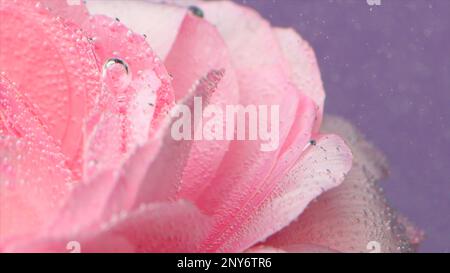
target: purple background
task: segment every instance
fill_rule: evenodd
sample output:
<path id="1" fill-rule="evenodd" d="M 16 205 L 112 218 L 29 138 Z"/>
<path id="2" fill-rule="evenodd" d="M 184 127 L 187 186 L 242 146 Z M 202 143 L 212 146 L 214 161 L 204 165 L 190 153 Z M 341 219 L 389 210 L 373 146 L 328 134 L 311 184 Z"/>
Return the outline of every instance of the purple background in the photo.
<path id="1" fill-rule="evenodd" d="M 365 0 L 235 0 L 255 8 L 275 25 L 296 28 L 312 45 L 316 51 L 328 97 L 326 107 L 327 112 L 345 117 L 360 128 L 367 137 L 387 155 L 391 168 L 391 177 L 383 184 L 391 204 L 426 232 L 427 237 L 419 251 L 426 252 L 450 252 L 450 0 L 381 0 L 381 6 L 369 6 Z"/>

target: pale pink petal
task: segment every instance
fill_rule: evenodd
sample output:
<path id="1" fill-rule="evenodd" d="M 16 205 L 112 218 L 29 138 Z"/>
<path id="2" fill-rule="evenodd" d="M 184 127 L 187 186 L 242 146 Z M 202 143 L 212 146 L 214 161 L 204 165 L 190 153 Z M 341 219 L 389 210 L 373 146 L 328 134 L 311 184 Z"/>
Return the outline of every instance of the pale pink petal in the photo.
<path id="1" fill-rule="evenodd" d="M 295 145 L 304 147 L 311 131 L 307 126 L 299 129 L 291 128 L 290 118 L 294 115 L 291 108 L 298 97 L 290 92 L 296 89 L 289 85 L 289 71 L 287 63 L 283 62 L 283 56 L 276 42 L 270 26 L 252 11 L 227 2 L 202 3 L 196 2 L 205 12 L 205 18 L 213 22 L 219 29 L 231 51 L 233 64 L 237 72 L 241 94 L 241 103 L 264 104 L 281 104 L 283 121 L 282 125 L 287 126 L 281 129 L 283 142 L 287 136 L 286 146 L 274 153 L 268 153 L 270 157 L 264 158 L 268 154 L 257 153 L 255 143 L 244 142 L 233 143 L 227 156 L 224 163 L 218 173 L 214 185 L 207 189 L 197 201 L 203 209 L 213 213 L 219 212 L 218 223 L 214 232 L 204 244 L 205 249 L 211 250 L 219 247 L 210 242 L 230 226 L 235 225 L 240 220 L 232 219 L 225 220 L 222 213 L 227 214 L 242 207 L 243 203 L 238 202 L 240 196 L 242 201 L 249 199 L 246 192 L 254 188 L 264 188 L 265 174 L 272 169 L 274 162 L 270 159 L 275 159 L 277 154 L 289 148 L 295 139 L 296 133 L 287 135 L 288 131 L 297 131 L 303 135 L 303 139 Z M 307 115 L 314 116 L 315 108 L 303 108 L 304 113 L 300 112 L 297 116 Z M 270 192 L 270 186 L 275 181 L 267 179 L 268 189 L 255 199 L 264 199 L 264 193 Z M 247 177 L 262 177 L 261 182 L 249 183 Z M 234 31 L 238 25 L 240 32 Z M 255 201 L 252 205 L 256 205 L 259 201 Z M 252 158 L 259 155 L 258 159 Z M 283 100 L 289 97 L 289 101 Z"/>
<path id="2" fill-rule="evenodd" d="M 315 126 L 315 131 L 319 131 L 322 118 L 325 98 L 325 93 L 320 72 L 314 50 L 311 47 L 294 29 L 285 29 L 277 28 L 274 30 L 281 47 L 284 55 L 290 66 L 292 80 L 296 85 L 300 91 L 310 97 L 316 104 L 319 108 L 317 118 L 317 122 Z"/>
<path id="3" fill-rule="evenodd" d="M 82 24 L 86 20 L 87 20 L 89 16 L 89 12 L 84 4 L 84 0 L 24 0 L 27 1 L 32 1 L 36 2 L 36 5 L 42 5 L 49 8 L 52 13 L 69 20 L 69 23 Z"/>
<path id="4" fill-rule="evenodd" d="M 205 216 L 194 206 L 184 201 L 179 201 L 171 203 L 154 203 L 142 206 L 138 209 L 127 214 L 122 214 L 116 215 L 98 232 L 75 234 L 63 237 L 52 237 L 44 238 L 31 242 L 25 242 L 7 247 L 5 252 L 70 252 L 67 248 L 69 242 L 76 242 L 80 247 L 79 251 L 84 253 L 95 252 L 194 252 L 202 251 L 199 246 L 201 241 L 207 233 L 210 225 L 210 220 Z"/>
<path id="5" fill-rule="evenodd" d="M 206 21 L 192 14 L 187 13 L 179 29 L 179 32 L 165 61 L 166 68 L 173 77 L 173 84 L 176 99 L 180 100 L 185 97 L 198 79 L 213 69 L 218 70 L 225 69 L 225 74 L 218 88 L 217 92 L 220 97 L 216 98 L 217 94 L 211 98 L 211 103 L 215 99 L 222 103 L 226 102 L 230 103 L 237 102 L 238 92 L 239 91 L 234 70 L 231 63 L 230 55 L 223 39 L 220 34 L 214 26 Z"/>
<path id="6" fill-rule="evenodd" d="M 61 237 L 82 232 L 93 232 L 99 229 L 100 225 L 106 220 L 102 217 L 107 203 L 111 194 L 118 184 L 118 171 L 110 171 L 102 172 L 89 180 L 89 183 L 85 183 L 77 185 L 68 199 L 58 214 L 43 232 L 39 236 Z"/>
<path id="7" fill-rule="evenodd" d="M 92 37 L 99 66 L 103 66 L 103 88 L 98 107 L 100 118 L 99 122 L 95 125 L 93 133 L 90 137 L 86 151 L 87 177 L 93 176 L 106 169 L 119 166 L 137 146 L 145 144 L 151 133 L 158 125 L 160 120 L 172 105 L 174 98 L 169 76 L 160 60 L 153 52 L 142 35 L 134 33 L 121 23 L 104 16 L 93 16 L 83 26 L 85 31 Z"/>
<path id="8" fill-rule="evenodd" d="M 145 175 L 141 181 L 141 185 L 137 194 L 137 199 L 133 201 L 135 206 L 144 203 L 159 201 L 163 201 L 169 199 L 175 199 L 180 189 L 182 181 L 182 176 L 186 166 L 190 153 L 193 141 L 191 140 L 184 140 L 178 141 L 174 139 L 169 125 L 163 137 L 163 145 L 159 153 L 147 168 Z M 194 111 L 194 97 L 201 97 L 205 107 L 209 104 L 211 96 L 217 89 L 225 74 L 225 70 L 213 70 L 205 77 L 200 80 L 189 95 L 180 104 L 189 107 L 192 114 Z M 180 118 L 176 111 L 178 107 L 175 107 L 170 124 L 175 120 Z M 197 126 L 195 119 L 191 128 L 195 128 Z"/>
<path id="9" fill-rule="evenodd" d="M 318 136 L 315 145 L 311 145 L 301 156 L 293 167 L 286 170 L 282 163 L 276 166 L 266 183 L 268 194 L 264 196 L 253 195 L 244 206 L 240 207 L 240 211 L 234 213 L 231 221 L 235 224 L 225 229 L 221 230 L 221 234 L 216 233 L 209 237 L 211 241 L 207 241 L 206 245 L 221 243 L 219 251 L 240 251 L 249 247 L 259 241 L 263 240 L 295 220 L 311 201 L 324 192 L 339 185 L 344 179 L 345 175 L 351 168 L 352 156 L 345 143 L 339 137 L 332 135 Z M 279 162 L 283 162 L 289 158 L 281 157 Z"/>
<path id="10" fill-rule="evenodd" d="M 143 204 L 174 199 L 181 182 L 180 178 L 183 172 L 186 161 L 190 151 L 191 141 L 175 141 L 171 135 L 171 125 L 180 117 L 176 116 L 172 117 L 169 116 L 156 134 L 145 145 L 138 147 L 122 167 L 108 169 L 93 178 L 88 184 L 78 187 L 62 212 L 49 231 L 49 234 L 67 234 L 67 232 L 91 231 L 99 228 L 102 223 L 113 215 L 136 208 Z M 206 104 L 209 98 L 216 88 L 220 80 L 223 76 L 223 72 L 214 71 L 209 73 L 207 77 L 203 78 L 193 92 L 185 99 L 185 103 L 193 109 L 193 96 L 201 96 Z"/>
<path id="11" fill-rule="evenodd" d="M 147 34 L 152 44 L 162 56 L 167 56 L 165 63 L 174 80 L 174 88 L 178 99 L 183 98 L 197 79 L 212 69 L 225 69 L 225 76 L 210 101 L 216 105 L 236 104 L 239 90 L 234 73 L 229 60 L 227 49 L 216 29 L 205 21 L 186 12 L 187 8 L 175 6 L 133 1 L 129 2 L 114 1 L 106 3 L 96 2 L 87 2 L 91 12 L 110 15 L 118 18 L 134 30 Z M 228 148 L 228 141 L 197 141 L 193 145 L 190 159 L 183 178 L 182 196 L 192 196 L 201 190 L 197 187 L 205 187 L 216 170 L 225 152 Z M 147 19 L 150 12 L 159 20 L 154 25 L 159 29 L 152 29 L 152 24 Z M 172 36 L 173 29 L 179 31 L 177 35 Z M 160 35 L 151 35 L 162 31 L 165 32 Z M 182 22 L 178 20 L 181 14 L 184 19 Z M 167 48 L 171 49 L 169 54 Z M 167 23 L 171 19 L 171 24 Z M 144 26 L 142 22 L 147 22 Z M 126 8 L 122 7 L 126 4 Z"/>
<path id="12" fill-rule="evenodd" d="M 81 31 L 73 25 L 65 24 L 62 20 L 51 13 L 41 5 L 35 5 L 33 1 L 17 1 L 1 0 L 0 5 L 0 15 L 1 19 L 0 30 L 0 70 L 7 73 L 8 77 L 17 84 L 18 88 L 37 108 L 38 113 L 42 118 L 55 140 L 61 143 L 62 152 L 68 157 L 68 165 L 75 172 L 79 172 L 81 145 L 84 140 L 83 132 L 84 120 L 100 90 L 99 80 L 100 75 L 92 48 L 88 40 Z"/>
<path id="13" fill-rule="evenodd" d="M 227 249 L 222 249 L 222 251 L 235 251 L 244 249 L 256 243 L 274 232 L 270 225 L 264 227 L 257 232 L 243 238 L 235 239 L 243 234 L 236 235 L 245 225 L 242 224 L 248 216 L 256 212 L 262 204 L 269 201 L 270 192 L 277 188 L 282 176 L 296 163 L 307 146 L 307 144 L 311 138 L 311 133 L 315 119 L 315 105 L 308 97 L 304 97 L 298 105 L 297 114 L 297 119 L 289 134 L 288 138 L 280 150 L 277 163 L 270 172 L 269 176 L 265 178 L 260 178 L 265 180 L 261 186 L 265 190 L 258 195 L 249 198 L 249 202 L 242 206 L 233 208 L 233 214 L 230 218 L 230 225 L 227 235 L 229 238 L 222 236 L 224 230 L 218 229 L 210 235 L 210 240 L 205 242 L 206 247 L 213 247 L 211 240 L 216 241 L 215 244 L 217 245 L 235 242 L 240 242 L 243 244 L 236 244 L 232 246 L 226 246 Z M 278 229 L 288 224 L 292 220 L 287 220 L 287 222 L 279 223 L 281 225 Z M 231 230 L 232 226 L 235 230 Z M 232 239 L 227 242 L 230 237 Z"/>
<path id="14" fill-rule="evenodd" d="M 209 71 L 213 69 L 225 71 L 224 77 L 220 82 L 216 90 L 212 95 L 209 102 L 224 112 L 226 105 L 234 105 L 238 103 L 239 89 L 236 76 L 230 61 L 230 57 L 226 46 L 216 28 L 206 21 L 191 14 L 187 14 L 183 22 L 180 31 L 165 62 L 168 71 L 173 77 L 173 82 L 176 98 L 183 98 L 194 84 L 196 80 Z M 193 143 L 188 162 L 184 172 L 180 193 L 181 198 L 194 199 L 211 181 L 224 156 L 228 149 L 229 141 L 221 139 L 217 140 L 198 140 Z M 225 134 L 226 130 L 224 122 L 222 130 Z M 205 119 L 202 123 L 202 127 L 209 120 Z"/>
<path id="15" fill-rule="evenodd" d="M 385 176 L 387 172 L 383 157 L 371 145 L 367 143 L 355 129 L 346 122 L 337 118 L 325 119 L 324 127 L 326 132 L 338 133 L 343 136 L 352 149 L 354 156 L 354 163 L 352 169 L 341 186 L 331 190 L 320 196 L 317 201 L 312 203 L 298 219 L 289 226 L 266 241 L 266 245 L 274 247 L 281 247 L 285 245 L 300 244 L 313 244 L 328 247 L 343 252 L 407 252 L 412 250 L 410 239 L 406 236 L 404 226 L 397 221 L 396 213 L 386 204 L 377 181 Z"/>
<path id="16" fill-rule="evenodd" d="M 64 157 L 54 140 L 47 133 L 40 119 L 35 114 L 32 108 L 9 81 L 0 76 L 0 189 L 0 245 L 8 238 L 38 233 L 56 214 L 69 194 L 73 181 L 72 173 L 64 167 Z"/>
<path id="17" fill-rule="evenodd" d="M 87 0 L 87 6 L 91 14 L 97 14 L 106 15 L 113 18 L 117 18 L 135 32 L 140 33 L 147 36 L 151 43 L 152 47 L 161 59 L 165 59 L 171 48 L 176 38 L 183 20 L 188 10 L 174 6 L 155 3 L 148 1 L 126 0 L 105 1 Z"/>
<path id="18" fill-rule="evenodd" d="M 235 141 L 231 143 L 230 148 L 218 170 L 216 177 L 211 184 L 199 196 L 196 203 L 199 207 L 215 217 L 214 234 L 220 234 L 224 230 L 237 223 L 231 217 L 257 192 L 257 199 L 263 198 L 268 192 L 271 187 L 266 187 L 266 182 L 272 185 L 278 181 L 267 181 L 266 179 L 274 166 L 285 142 L 297 117 L 307 113 L 297 113 L 298 106 L 301 102 L 301 95 L 289 79 L 289 70 L 270 25 L 252 10 L 241 7 L 231 2 L 220 1 L 198 3 L 205 15 L 205 19 L 216 25 L 230 51 L 232 64 L 235 69 L 238 80 L 240 95 L 240 103 L 244 105 L 257 105 L 280 106 L 280 136 L 279 146 L 268 152 L 261 152 L 262 141 Z M 220 245 L 219 238 L 217 243 L 213 243 L 215 235 L 211 235 L 208 241 L 203 244 L 211 251 L 215 251 Z M 249 181 L 249 178 L 256 178 L 260 179 Z M 306 141 L 302 144 L 306 146 Z"/>
<path id="19" fill-rule="evenodd" d="M 119 215 L 112 219 L 111 227 L 106 227 L 107 230 L 83 244 L 86 252 L 122 251 L 128 248 L 115 244 L 111 242 L 116 242 L 125 241 L 123 245 L 125 246 L 129 245 L 132 252 L 197 252 L 202 250 L 199 247 L 201 242 L 209 231 L 210 223 L 209 218 L 205 216 L 194 206 L 189 203 L 182 201 L 178 201 L 175 203 L 141 205 L 137 212 L 132 212 L 129 216 Z M 121 217 L 126 217 L 125 220 L 120 220 Z"/>

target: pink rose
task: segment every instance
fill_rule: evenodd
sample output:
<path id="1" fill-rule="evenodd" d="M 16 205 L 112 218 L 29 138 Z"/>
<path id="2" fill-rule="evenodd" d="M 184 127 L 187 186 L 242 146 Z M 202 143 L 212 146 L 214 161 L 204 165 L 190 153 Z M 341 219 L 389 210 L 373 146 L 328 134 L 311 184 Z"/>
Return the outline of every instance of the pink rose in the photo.
<path id="1" fill-rule="evenodd" d="M 324 251 L 365 252 L 376 250 L 391 252 L 411 251 L 421 238 L 419 232 L 389 209 L 380 193 L 376 182 L 386 174 L 386 167 L 381 155 L 373 148 L 345 121 L 327 117 L 321 129 L 325 95 L 313 50 L 294 30 L 273 28 L 253 10 L 225 1 L 124 1 L 88 1 L 87 7 L 77 1 L 49 0 L 0 1 L 0 250 L 7 252 L 65 252 L 74 247 L 83 252 L 320 252 Z M 279 109 L 279 126 L 279 146 L 269 151 L 261 151 L 262 140 L 176 140 L 171 132 L 177 119 L 173 113 L 183 105 L 193 111 L 194 97 L 203 99 L 204 105 L 278 105 Z"/>

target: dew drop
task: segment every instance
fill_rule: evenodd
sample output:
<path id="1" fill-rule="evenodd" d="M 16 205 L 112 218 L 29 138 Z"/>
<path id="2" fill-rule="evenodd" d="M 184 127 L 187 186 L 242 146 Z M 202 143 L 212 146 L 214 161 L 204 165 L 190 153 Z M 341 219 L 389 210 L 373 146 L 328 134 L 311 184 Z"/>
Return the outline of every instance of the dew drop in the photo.
<path id="1" fill-rule="evenodd" d="M 124 91 L 129 85 L 131 81 L 131 74 L 127 63 L 121 59 L 117 58 L 111 58 L 106 61 L 103 67 L 102 76 L 103 80 L 106 84 L 113 92 L 120 93 Z"/>

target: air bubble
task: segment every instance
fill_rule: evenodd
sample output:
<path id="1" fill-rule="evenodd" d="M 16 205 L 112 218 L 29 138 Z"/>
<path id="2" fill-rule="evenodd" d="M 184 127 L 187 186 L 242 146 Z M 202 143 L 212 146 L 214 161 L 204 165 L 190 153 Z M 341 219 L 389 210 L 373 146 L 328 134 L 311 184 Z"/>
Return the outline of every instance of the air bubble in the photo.
<path id="1" fill-rule="evenodd" d="M 190 6 L 188 9 L 196 16 L 200 18 L 204 18 L 204 14 L 203 10 L 196 6 Z"/>
<path id="2" fill-rule="evenodd" d="M 112 91 L 116 93 L 122 93 L 129 85 L 131 81 L 131 73 L 128 64 L 124 60 L 117 58 L 112 58 L 108 60 L 104 63 L 102 75 L 103 80 L 109 88 Z"/>

